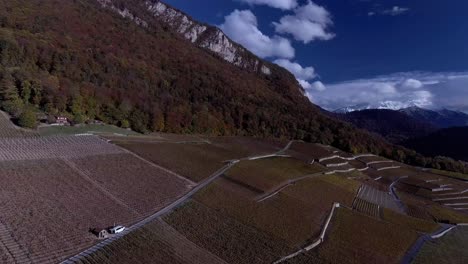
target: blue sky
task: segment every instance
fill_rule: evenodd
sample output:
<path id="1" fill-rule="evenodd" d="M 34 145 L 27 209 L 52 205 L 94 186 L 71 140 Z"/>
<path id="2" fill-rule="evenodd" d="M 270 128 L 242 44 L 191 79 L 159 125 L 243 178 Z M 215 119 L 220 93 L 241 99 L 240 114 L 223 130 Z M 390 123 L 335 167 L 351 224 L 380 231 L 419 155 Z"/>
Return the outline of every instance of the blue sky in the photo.
<path id="1" fill-rule="evenodd" d="M 398 107 L 414 105 L 430 108 L 448 108 L 468 111 L 468 0 L 415 0 L 411 1 L 377 0 L 223 0 L 167 0 L 166 2 L 180 9 L 200 21 L 220 26 L 226 34 L 258 55 L 283 66 L 293 72 L 307 90 L 312 101 L 328 109 L 334 109 L 350 105 L 365 103 L 375 105 L 389 101 Z"/>

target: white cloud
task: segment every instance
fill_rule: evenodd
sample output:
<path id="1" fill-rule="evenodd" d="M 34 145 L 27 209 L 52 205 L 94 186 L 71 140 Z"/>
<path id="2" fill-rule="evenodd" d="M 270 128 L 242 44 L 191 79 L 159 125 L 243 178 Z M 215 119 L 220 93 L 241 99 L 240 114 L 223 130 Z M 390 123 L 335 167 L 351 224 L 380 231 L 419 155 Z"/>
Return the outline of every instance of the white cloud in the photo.
<path id="1" fill-rule="evenodd" d="M 295 14 L 293 15 L 287 15 L 281 18 L 279 22 L 274 22 L 275 30 L 277 33 L 286 34 L 291 34 L 297 41 L 301 41 L 306 44 L 315 40 L 329 40 L 336 36 L 335 34 L 328 32 L 328 27 L 333 24 L 330 13 L 323 7 L 316 4 L 310 1 L 306 5 L 298 7 L 294 10 Z"/>
<path id="2" fill-rule="evenodd" d="M 385 10 L 381 13 L 387 15 L 396 16 L 401 15 L 409 11 L 411 9 L 404 7 L 394 6 L 393 8 L 386 10 Z"/>
<path id="3" fill-rule="evenodd" d="M 266 5 L 271 7 L 285 10 L 289 10 L 294 8 L 297 7 L 297 0 L 239 0 L 239 1 L 253 5 Z"/>
<path id="4" fill-rule="evenodd" d="M 288 39 L 277 36 L 270 37 L 264 34 L 259 30 L 256 16 L 249 10 L 234 10 L 231 14 L 225 17 L 225 21 L 220 27 L 228 36 L 261 58 L 273 57 L 286 58 L 293 58 L 295 55 L 295 50 Z"/>
<path id="5" fill-rule="evenodd" d="M 320 81 L 314 81 L 316 82 L 312 83 L 312 88 L 317 91 L 321 92 L 326 90 L 326 86 Z"/>
<path id="6" fill-rule="evenodd" d="M 418 89 L 425 85 L 421 82 L 421 81 L 413 79 L 410 78 L 410 79 L 405 80 L 402 84 L 403 87 L 413 89 Z"/>
<path id="7" fill-rule="evenodd" d="M 310 82 L 317 77 L 314 67 L 303 67 L 299 63 L 291 61 L 295 56 L 295 51 L 289 39 L 276 35 L 271 37 L 266 35 L 258 28 L 258 24 L 256 16 L 249 10 L 235 10 L 225 17 L 224 23 L 219 26 L 229 37 L 249 50 L 261 58 L 277 58 L 274 62 L 290 71 L 296 78 L 300 84 L 305 90 L 322 91 L 326 90 L 325 86 L 321 81 Z M 249 4 L 268 5 L 272 7 L 283 9 L 294 9 L 294 15 L 290 15 L 282 17 L 279 23 L 274 23 L 276 33 L 290 34 L 297 40 L 306 43 L 317 39 L 326 40 L 333 38 L 336 35 L 328 32 L 328 27 L 333 24 L 330 13 L 324 7 L 317 5 L 310 0 L 303 6 L 297 7 L 297 1 L 265 0 L 238 0 Z"/>
<path id="8" fill-rule="evenodd" d="M 313 83 L 308 82 L 317 77 L 314 67 L 302 67 L 299 63 L 295 62 L 291 62 L 290 60 L 284 59 L 278 59 L 273 62 L 279 65 L 291 72 L 296 78 L 302 87 L 306 90 L 312 89 L 317 91 L 321 91 L 325 90 L 325 86 L 319 80 Z"/>
<path id="9" fill-rule="evenodd" d="M 297 80 L 301 86 L 302 86 L 304 90 L 308 90 L 312 89 L 312 84 L 309 82 L 301 79 L 297 79 Z"/>
<path id="10" fill-rule="evenodd" d="M 391 7 L 393 8 L 381 10 L 383 9 L 377 10 L 369 11 L 367 15 L 370 17 L 378 15 L 382 15 L 397 16 L 402 15 L 410 11 L 410 8 L 397 6 L 396 6 Z"/>
<path id="11" fill-rule="evenodd" d="M 312 79 L 316 77 L 315 71 L 313 67 L 302 67 L 299 63 L 288 61 L 290 60 L 282 59 L 278 59 L 273 62 L 285 68 L 295 75 L 296 78 L 304 80 L 308 80 Z"/>
<path id="12" fill-rule="evenodd" d="M 355 80 L 332 84 L 326 84 L 326 90 L 319 92 L 313 89 L 308 91 L 308 95 L 313 98 L 313 102 L 327 109 L 332 110 L 355 105 L 368 106 L 375 108 L 381 107 L 386 108 L 402 108 L 412 106 L 417 106 L 425 108 L 445 108 L 464 111 L 468 112 L 468 88 L 468 73 L 435 73 L 412 72 L 408 73 L 401 73 L 367 79 Z"/>
<path id="13" fill-rule="evenodd" d="M 468 75 L 466 74 L 459 74 L 457 75 L 451 75 L 447 77 L 450 80 L 463 79 L 467 79 L 468 77 Z"/>

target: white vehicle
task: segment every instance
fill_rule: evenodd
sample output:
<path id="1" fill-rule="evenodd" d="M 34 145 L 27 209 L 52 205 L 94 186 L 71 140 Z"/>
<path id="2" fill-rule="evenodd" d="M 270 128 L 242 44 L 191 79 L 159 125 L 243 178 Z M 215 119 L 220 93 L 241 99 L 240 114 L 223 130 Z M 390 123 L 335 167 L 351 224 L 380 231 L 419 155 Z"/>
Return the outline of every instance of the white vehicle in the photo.
<path id="1" fill-rule="evenodd" d="M 109 230 L 111 234 L 117 234 L 123 232 L 126 228 L 123 226 L 116 226 L 111 228 L 109 229 L 111 230 Z"/>

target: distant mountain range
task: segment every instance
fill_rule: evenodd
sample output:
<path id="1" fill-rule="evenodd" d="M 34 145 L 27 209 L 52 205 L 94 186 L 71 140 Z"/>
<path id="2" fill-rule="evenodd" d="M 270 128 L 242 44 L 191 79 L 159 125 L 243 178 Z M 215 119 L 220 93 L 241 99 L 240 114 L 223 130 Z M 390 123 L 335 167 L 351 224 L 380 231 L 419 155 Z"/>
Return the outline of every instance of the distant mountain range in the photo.
<path id="1" fill-rule="evenodd" d="M 334 110 L 333 112 L 338 113 L 348 113 L 356 111 L 367 110 L 376 109 L 397 110 L 398 110 L 402 109 L 409 106 L 406 105 L 404 107 L 401 103 L 393 101 L 383 101 L 385 102 L 380 102 L 375 104 L 371 104 L 365 103 L 345 107 Z M 411 107 L 415 106 L 416 105 L 411 105 Z"/>
<path id="2" fill-rule="evenodd" d="M 393 110 L 383 109 L 370 109 L 368 110 L 355 111 L 344 114 L 335 114 L 338 118 L 351 123 L 360 128 L 365 129 L 371 132 L 376 133 L 382 136 L 392 143 L 399 143 L 410 138 L 413 138 L 429 134 L 438 130 L 438 127 L 428 122 L 420 120 L 402 112 Z"/>
<path id="3" fill-rule="evenodd" d="M 360 108 L 356 106 L 357 107 L 343 108 L 331 114 L 340 119 L 353 124 L 358 127 L 380 135 L 390 142 L 410 148 L 429 156 L 445 156 L 457 159 L 468 161 L 468 147 L 465 142 L 468 142 L 468 114 L 461 112 L 444 109 L 440 110 L 429 110 L 414 106 L 398 110 L 384 109 L 369 109 L 349 111 L 348 110 Z M 363 105 L 359 107 L 367 107 Z"/>
<path id="4" fill-rule="evenodd" d="M 399 111 L 408 115 L 420 121 L 424 122 L 429 123 L 437 127 L 444 128 L 466 126 L 468 126 L 468 115 L 462 112 L 445 109 L 439 110 L 432 110 L 424 109 L 417 107 L 412 107 L 408 108 L 399 110 Z"/>
<path id="5" fill-rule="evenodd" d="M 445 128 L 461 126 L 468 126 L 468 114 L 459 111 L 455 111 L 446 109 L 436 110 L 431 110 L 422 108 L 415 106 L 404 108 L 398 108 L 394 103 L 393 105 L 388 102 L 384 102 L 376 107 L 368 104 L 362 104 L 338 109 L 333 112 L 339 114 L 344 114 L 356 112 L 360 112 L 364 110 L 386 110 L 395 112 L 399 112 L 411 117 L 420 122 L 428 123 L 435 127 L 440 128 Z M 387 117 L 391 112 L 386 112 Z M 360 116 L 364 115 L 361 112 Z"/>

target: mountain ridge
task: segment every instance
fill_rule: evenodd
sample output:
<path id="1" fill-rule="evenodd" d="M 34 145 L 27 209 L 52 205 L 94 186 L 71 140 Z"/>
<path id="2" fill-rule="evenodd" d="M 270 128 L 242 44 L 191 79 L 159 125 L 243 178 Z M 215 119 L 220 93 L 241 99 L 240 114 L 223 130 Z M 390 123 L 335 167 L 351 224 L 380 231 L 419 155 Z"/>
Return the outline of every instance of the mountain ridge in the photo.
<path id="1" fill-rule="evenodd" d="M 438 128 L 431 124 L 417 119 L 402 112 L 388 109 L 369 109 L 365 110 L 361 110 L 343 114 L 334 113 L 338 118 L 351 123 L 360 128 L 365 129 L 371 132 L 379 134 L 391 142 L 397 144 L 407 139 L 426 135 L 436 131 Z"/>
<path id="2" fill-rule="evenodd" d="M 385 101 L 375 104 L 362 103 L 356 105 L 348 106 L 333 110 L 332 112 L 337 113 L 347 113 L 357 111 L 366 110 L 379 109 L 394 110 L 398 110 L 402 109 L 406 107 L 402 107 L 402 104 L 397 102 L 391 101 Z"/>
<path id="3" fill-rule="evenodd" d="M 195 45 L 208 50 L 216 54 L 230 63 L 246 70 L 266 75 L 270 75 L 272 70 L 272 65 L 268 62 L 258 58 L 249 51 L 237 43 L 233 41 L 219 28 L 203 23 L 198 22 L 185 13 L 158 0 L 137 2 L 144 10 L 167 25 L 181 36 Z M 128 9 L 128 5 L 124 4 L 119 0 L 96 0 L 104 7 L 114 11 L 123 17 L 129 18 L 142 27 L 148 27 L 149 23 L 133 13 Z"/>
<path id="4" fill-rule="evenodd" d="M 381 104 L 378 106 L 372 106 L 368 104 L 360 104 L 358 105 L 336 109 L 333 113 L 341 114 L 345 114 L 367 110 L 388 110 L 403 113 L 421 122 L 428 123 L 436 127 L 440 128 L 444 128 L 462 126 L 468 126 L 468 114 L 464 113 L 464 112 L 446 109 L 432 110 L 423 108 L 416 106 L 412 106 L 403 108 L 397 107 L 392 107 L 386 104 Z"/>
<path id="5" fill-rule="evenodd" d="M 417 107 L 412 107 L 398 110 L 412 117 L 421 121 L 429 123 L 441 128 L 445 128 L 463 126 L 468 126 L 468 114 L 459 111 L 455 111 L 446 109 L 436 110 L 430 110 Z"/>
<path id="6" fill-rule="evenodd" d="M 26 111 L 35 115 L 64 116 L 75 123 L 98 120 L 102 122 L 145 133 L 154 131 L 179 134 L 234 135 L 295 139 L 326 144 L 354 153 L 370 152 L 400 161 L 423 166 L 431 161 L 410 150 L 390 144 L 386 141 L 350 124 L 326 115 L 305 96 L 294 75 L 283 68 L 272 64 L 268 75 L 236 66 L 213 52 L 192 43 L 147 11 L 144 0 L 113 0 L 113 5 L 121 12 L 105 7 L 96 0 L 63 1 L 59 0 L 30 1 L 25 0 L 7 0 L 0 14 L 0 107 L 16 118 Z"/>

